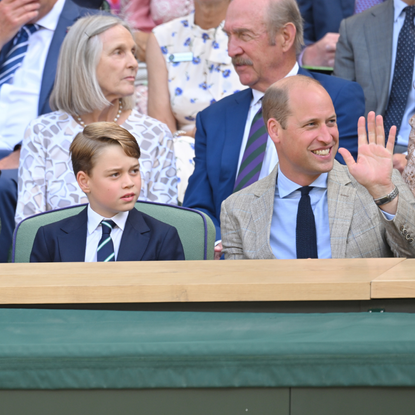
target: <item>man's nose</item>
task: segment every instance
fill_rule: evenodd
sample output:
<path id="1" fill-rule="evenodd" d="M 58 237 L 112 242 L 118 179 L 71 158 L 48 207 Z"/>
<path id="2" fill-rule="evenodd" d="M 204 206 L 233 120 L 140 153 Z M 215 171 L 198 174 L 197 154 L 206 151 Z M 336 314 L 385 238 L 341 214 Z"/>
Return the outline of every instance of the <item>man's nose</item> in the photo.
<path id="1" fill-rule="evenodd" d="M 239 55 L 243 53 L 243 51 L 239 44 L 238 40 L 233 35 L 229 35 L 228 44 L 228 54 L 230 57 L 234 57 Z"/>

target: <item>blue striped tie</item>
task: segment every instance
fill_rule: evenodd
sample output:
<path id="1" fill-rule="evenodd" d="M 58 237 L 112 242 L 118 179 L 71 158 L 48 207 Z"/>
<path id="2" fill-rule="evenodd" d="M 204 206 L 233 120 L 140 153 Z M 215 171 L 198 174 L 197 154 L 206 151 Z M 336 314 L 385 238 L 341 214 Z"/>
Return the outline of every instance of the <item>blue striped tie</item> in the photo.
<path id="1" fill-rule="evenodd" d="M 29 41 L 30 35 L 39 30 L 40 26 L 35 24 L 27 24 L 22 27 L 15 37 L 11 48 L 7 55 L 5 60 L 3 64 L 0 69 L 0 87 L 6 83 L 10 83 L 13 78 L 15 72 L 22 64 L 24 58 L 27 52 Z"/>
<path id="2" fill-rule="evenodd" d="M 116 225 L 112 220 L 104 220 L 101 222 L 102 228 L 102 237 L 98 245 L 97 252 L 97 262 L 102 262 L 115 261 L 114 245 L 110 234 L 112 230 Z"/>

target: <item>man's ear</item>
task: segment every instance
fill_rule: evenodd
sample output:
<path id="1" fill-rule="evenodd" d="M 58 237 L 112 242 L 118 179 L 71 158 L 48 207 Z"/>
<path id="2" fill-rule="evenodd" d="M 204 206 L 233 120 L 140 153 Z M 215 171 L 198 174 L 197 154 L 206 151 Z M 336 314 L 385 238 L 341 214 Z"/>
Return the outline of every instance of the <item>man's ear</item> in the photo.
<path id="1" fill-rule="evenodd" d="M 281 29 L 282 40 L 282 44 L 281 44 L 283 52 L 286 52 L 290 50 L 295 40 L 296 33 L 296 29 L 293 23 L 289 22 Z"/>
<path id="2" fill-rule="evenodd" d="M 82 171 L 79 171 L 77 174 L 76 179 L 81 190 L 86 194 L 90 193 L 90 183 L 89 185 L 90 179 L 88 175 L 88 174 Z"/>
<path id="3" fill-rule="evenodd" d="M 274 144 L 279 144 L 281 141 L 281 137 L 282 129 L 281 125 L 276 119 L 272 118 L 270 118 L 267 123 L 267 127 L 268 133 Z"/>

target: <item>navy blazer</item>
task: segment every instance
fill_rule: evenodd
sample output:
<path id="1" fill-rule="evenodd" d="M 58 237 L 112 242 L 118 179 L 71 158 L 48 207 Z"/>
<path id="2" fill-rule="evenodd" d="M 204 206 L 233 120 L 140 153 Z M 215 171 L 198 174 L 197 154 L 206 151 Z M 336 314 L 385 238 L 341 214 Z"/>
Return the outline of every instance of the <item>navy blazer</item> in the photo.
<path id="1" fill-rule="evenodd" d="M 306 45 L 313 43 L 321 39 L 326 33 L 331 32 L 338 33 L 341 21 L 346 18 L 354 14 L 355 0 L 297 0 L 301 14 L 304 20 L 304 38 Z"/>
<path id="2" fill-rule="evenodd" d="M 199 113 L 196 121 L 195 156 L 195 169 L 193 174 L 190 178 L 184 199 L 184 206 L 200 210 L 209 215 L 216 227 L 216 239 L 220 240 L 220 217 L 221 203 L 232 194 L 235 181 L 240 150 L 247 116 L 252 97 L 252 90 L 248 88 L 235 94 L 222 99 Z M 360 116 L 364 115 L 365 109 L 363 90 L 357 83 L 318 73 L 313 73 L 300 68 L 299 73 L 317 79 L 327 91 L 331 97 L 336 111 L 340 138 L 340 146 L 348 149 L 355 159 L 357 156 L 357 123 Z M 338 153 L 335 159 L 344 164 L 343 158 Z"/>
<path id="3" fill-rule="evenodd" d="M 51 112 L 49 104 L 49 99 L 53 86 L 55 78 L 58 58 L 61 46 L 69 28 L 81 17 L 98 13 L 98 11 L 78 6 L 71 0 L 66 0 L 57 24 L 49 49 L 45 63 L 43 73 L 38 105 L 38 115 L 40 115 Z M 2 65 L 12 45 L 12 40 L 5 44 L 0 53 L 0 66 Z"/>
<path id="4" fill-rule="evenodd" d="M 143 213 L 134 208 L 129 213 L 121 240 L 117 261 L 145 261 L 168 260 L 184 260 L 184 251 L 176 228 Z M 87 231 L 87 207 L 77 215 L 40 227 L 36 235 L 30 258 L 30 262 L 83 262 L 85 258 Z"/>

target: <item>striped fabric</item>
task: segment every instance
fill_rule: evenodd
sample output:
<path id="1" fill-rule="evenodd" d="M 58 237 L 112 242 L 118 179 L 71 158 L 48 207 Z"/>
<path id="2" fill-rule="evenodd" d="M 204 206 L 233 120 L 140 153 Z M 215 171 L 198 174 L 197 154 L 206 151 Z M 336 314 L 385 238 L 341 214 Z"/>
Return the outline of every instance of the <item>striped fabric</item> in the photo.
<path id="1" fill-rule="evenodd" d="M 356 0 L 355 7 L 355 14 L 361 13 L 367 9 L 372 7 L 383 2 L 385 0 Z"/>
<path id="2" fill-rule="evenodd" d="M 234 187 L 234 193 L 252 184 L 258 180 L 263 162 L 267 141 L 268 133 L 262 117 L 262 107 L 254 117 L 251 126 L 247 143 Z"/>
<path id="3" fill-rule="evenodd" d="M 102 228 L 102 237 L 98 245 L 97 252 L 97 262 L 102 262 L 115 261 L 114 245 L 112 239 L 110 235 L 112 230 L 116 225 L 112 220 L 104 220 L 101 222 Z"/>
<path id="4" fill-rule="evenodd" d="M 0 87 L 6 83 L 10 83 L 13 77 L 15 72 L 22 64 L 24 58 L 26 54 L 29 42 L 30 35 L 34 33 L 41 28 L 40 26 L 35 24 L 27 24 L 22 27 L 13 40 L 13 44 L 11 49 L 8 53 L 4 62 L 0 69 Z"/>

